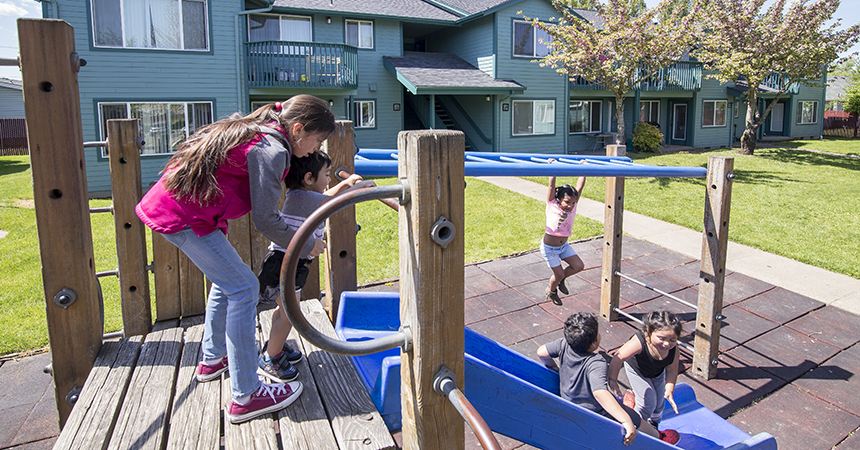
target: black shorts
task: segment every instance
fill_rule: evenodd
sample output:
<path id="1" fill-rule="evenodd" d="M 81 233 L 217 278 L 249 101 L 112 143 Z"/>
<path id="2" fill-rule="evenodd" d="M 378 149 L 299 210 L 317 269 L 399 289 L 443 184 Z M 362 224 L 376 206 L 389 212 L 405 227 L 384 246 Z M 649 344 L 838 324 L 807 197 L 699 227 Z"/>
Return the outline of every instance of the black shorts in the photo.
<path id="1" fill-rule="evenodd" d="M 263 260 L 260 273 L 258 279 L 260 286 L 260 292 L 262 295 L 267 287 L 273 288 L 280 285 L 280 273 L 285 253 L 281 251 L 275 250 L 267 253 Z M 301 258 L 298 263 L 295 282 L 296 290 L 302 289 L 307 281 L 309 270 L 308 266 L 313 260 Z"/>

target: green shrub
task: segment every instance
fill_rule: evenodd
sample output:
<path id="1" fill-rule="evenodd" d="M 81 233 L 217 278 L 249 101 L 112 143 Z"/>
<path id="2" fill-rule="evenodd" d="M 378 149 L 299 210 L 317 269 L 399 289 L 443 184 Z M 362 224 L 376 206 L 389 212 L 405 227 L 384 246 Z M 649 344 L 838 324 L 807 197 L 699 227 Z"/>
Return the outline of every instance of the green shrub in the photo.
<path id="1" fill-rule="evenodd" d="M 641 152 L 652 152 L 658 149 L 664 137 L 659 128 L 647 122 L 638 122 L 632 135 L 632 143 L 635 150 Z"/>

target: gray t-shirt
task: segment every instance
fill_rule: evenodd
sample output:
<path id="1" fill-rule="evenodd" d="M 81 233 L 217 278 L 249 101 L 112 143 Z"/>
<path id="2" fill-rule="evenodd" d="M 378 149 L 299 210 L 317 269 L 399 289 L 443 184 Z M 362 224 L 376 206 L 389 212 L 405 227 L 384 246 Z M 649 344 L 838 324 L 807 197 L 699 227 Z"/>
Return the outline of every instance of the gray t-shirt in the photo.
<path id="1" fill-rule="evenodd" d="M 560 382 L 560 396 L 578 405 L 595 412 L 601 412 L 603 408 L 594 397 L 592 393 L 596 390 L 604 389 L 608 391 L 607 376 L 608 367 L 605 359 L 599 353 L 577 353 L 568 345 L 566 339 L 562 338 L 546 344 L 546 348 L 550 357 L 558 359 Z"/>
<path id="2" fill-rule="evenodd" d="M 326 195 L 313 191 L 300 189 L 289 189 L 286 193 L 284 203 L 279 216 L 290 229 L 297 230 L 305 221 L 321 204 L 326 197 Z M 313 232 L 311 239 L 317 239 L 321 240 L 323 236 L 325 224 L 321 223 Z M 285 248 L 272 241 L 269 250 L 277 250 L 285 252 Z M 309 259 L 308 254 L 311 250 L 307 250 L 299 257 Z"/>

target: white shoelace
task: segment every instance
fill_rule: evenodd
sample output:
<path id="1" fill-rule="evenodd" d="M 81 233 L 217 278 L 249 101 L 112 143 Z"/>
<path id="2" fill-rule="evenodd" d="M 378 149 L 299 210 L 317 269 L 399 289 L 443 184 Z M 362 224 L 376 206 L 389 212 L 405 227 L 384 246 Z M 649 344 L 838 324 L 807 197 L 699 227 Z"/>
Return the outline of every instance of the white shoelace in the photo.
<path id="1" fill-rule="evenodd" d="M 270 397 L 273 401 L 277 401 L 275 395 L 280 394 L 288 394 L 290 391 L 287 390 L 287 385 L 278 383 L 276 384 L 272 384 L 262 383 L 259 389 L 255 394 L 258 396 L 262 396 L 266 395 Z"/>

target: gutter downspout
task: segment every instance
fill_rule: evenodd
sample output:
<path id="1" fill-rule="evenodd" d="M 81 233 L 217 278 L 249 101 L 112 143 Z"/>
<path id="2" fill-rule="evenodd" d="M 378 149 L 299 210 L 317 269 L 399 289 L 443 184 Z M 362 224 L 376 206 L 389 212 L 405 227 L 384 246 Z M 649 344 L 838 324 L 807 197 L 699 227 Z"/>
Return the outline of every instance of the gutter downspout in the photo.
<path id="1" fill-rule="evenodd" d="M 54 14 L 51 18 L 58 19 L 60 18 L 59 13 L 59 7 L 58 3 L 54 0 L 36 0 L 43 3 L 51 3 Z"/>
<path id="2" fill-rule="evenodd" d="M 248 109 L 249 104 L 247 96 L 243 95 L 242 87 L 244 78 L 243 76 L 242 63 L 244 59 L 241 49 L 242 40 L 239 34 L 240 28 L 240 21 L 242 17 L 250 14 L 270 12 L 274 6 L 273 2 L 269 7 L 260 9 L 240 11 L 236 13 L 235 31 L 236 43 L 236 62 L 237 84 L 237 105 L 239 110 L 244 110 Z M 41 0 L 52 2 L 55 0 Z"/>

